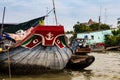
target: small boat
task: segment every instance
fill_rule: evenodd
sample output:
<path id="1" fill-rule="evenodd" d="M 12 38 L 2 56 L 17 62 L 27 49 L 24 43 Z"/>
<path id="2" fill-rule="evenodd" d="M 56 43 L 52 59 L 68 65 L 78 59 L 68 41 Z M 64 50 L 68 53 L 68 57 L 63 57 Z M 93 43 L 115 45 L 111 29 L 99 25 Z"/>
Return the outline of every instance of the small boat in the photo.
<path id="1" fill-rule="evenodd" d="M 74 40 L 72 44 L 72 50 L 73 50 L 75 54 L 86 54 L 91 52 L 91 50 L 90 46 L 86 43 L 86 39 L 82 38 L 78 38 Z"/>
<path id="2" fill-rule="evenodd" d="M 91 51 L 94 52 L 105 52 L 105 44 L 103 43 L 97 43 L 93 45 L 91 45 Z"/>
<path id="3" fill-rule="evenodd" d="M 89 66 L 94 62 L 95 58 L 94 56 L 90 55 L 87 54 L 91 52 L 90 46 L 89 48 L 89 45 L 86 44 L 87 45 L 84 45 L 85 43 L 85 39 L 75 39 L 75 41 L 73 43 L 73 48 L 72 48 L 74 53 L 73 54 L 71 58 L 67 64 L 66 67 L 68 69 L 75 69 L 73 70 L 80 69 L 78 70 L 83 69 Z"/>
<path id="4" fill-rule="evenodd" d="M 69 61 L 66 66 L 67 69 L 80 70 L 85 68 L 89 66 L 95 61 L 95 57 L 94 56 L 86 55 L 72 55 L 71 59 Z"/>

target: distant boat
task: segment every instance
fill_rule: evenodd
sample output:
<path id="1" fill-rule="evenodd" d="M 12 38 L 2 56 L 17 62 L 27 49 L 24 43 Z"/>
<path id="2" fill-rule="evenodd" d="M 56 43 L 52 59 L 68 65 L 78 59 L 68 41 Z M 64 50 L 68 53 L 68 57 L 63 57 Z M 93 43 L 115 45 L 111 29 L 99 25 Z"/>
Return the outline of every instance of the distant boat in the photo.
<path id="1" fill-rule="evenodd" d="M 91 52 L 91 49 L 89 45 L 86 41 L 86 39 L 82 38 L 77 38 L 73 41 L 72 46 L 73 44 L 72 48 L 75 54 L 86 54 Z"/>
<path id="2" fill-rule="evenodd" d="M 105 52 L 105 44 L 103 43 L 97 43 L 92 45 L 91 46 L 91 51 L 94 52 Z"/>
<path id="3" fill-rule="evenodd" d="M 91 55 L 87 55 L 91 52 L 91 50 L 89 46 L 86 42 L 85 39 L 81 38 L 77 38 L 73 41 L 72 45 L 72 49 L 74 53 L 73 54 L 71 58 L 67 64 L 66 67 L 68 69 L 80 69 L 78 70 L 83 69 L 89 66 L 94 62 L 95 58 L 95 57 Z"/>

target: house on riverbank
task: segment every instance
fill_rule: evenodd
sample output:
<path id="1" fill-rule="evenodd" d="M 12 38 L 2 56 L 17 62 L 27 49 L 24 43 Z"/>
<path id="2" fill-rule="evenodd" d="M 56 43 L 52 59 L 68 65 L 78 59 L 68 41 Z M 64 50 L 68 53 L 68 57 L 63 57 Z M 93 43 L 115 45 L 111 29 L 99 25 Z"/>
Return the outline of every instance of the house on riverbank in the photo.
<path id="1" fill-rule="evenodd" d="M 87 32 L 83 33 L 79 33 L 77 34 L 77 38 L 83 38 L 87 39 L 87 42 L 91 44 L 98 43 L 104 43 L 105 37 L 105 36 L 112 35 L 112 34 L 111 30 L 101 30 L 101 31 Z"/>
<path id="2" fill-rule="evenodd" d="M 97 52 L 101 52 L 105 51 L 105 46 L 104 42 L 105 40 L 105 36 L 113 35 L 112 34 L 112 30 L 103 30 L 99 31 L 89 32 L 83 33 L 79 33 L 77 34 L 77 38 L 85 38 L 87 43 L 91 46 L 91 51 Z"/>

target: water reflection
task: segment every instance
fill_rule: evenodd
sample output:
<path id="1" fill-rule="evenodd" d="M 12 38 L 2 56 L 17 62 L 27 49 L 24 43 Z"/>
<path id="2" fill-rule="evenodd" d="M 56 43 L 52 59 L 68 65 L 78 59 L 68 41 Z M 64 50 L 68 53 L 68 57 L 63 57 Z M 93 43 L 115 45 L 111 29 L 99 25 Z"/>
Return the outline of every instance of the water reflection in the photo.
<path id="1" fill-rule="evenodd" d="M 71 78 L 68 73 L 67 73 L 63 71 L 59 72 L 51 72 L 53 73 L 50 72 L 41 74 L 37 75 L 39 74 L 35 75 L 34 74 L 32 75 L 12 75 L 12 79 L 10 80 L 71 80 Z M 9 80 L 8 75 L 2 75 L 0 78 L 0 80 L 4 79 L 5 80 Z"/>
<path id="2" fill-rule="evenodd" d="M 71 71 L 71 77 L 72 75 L 71 80 L 91 80 L 91 79 L 94 74 L 93 75 L 92 70 L 81 70 L 79 71 Z"/>
<path id="3" fill-rule="evenodd" d="M 66 70 L 59 72 L 45 73 L 38 75 L 25 75 L 19 76 L 21 75 L 16 76 L 12 75 L 12 80 L 120 80 L 120 52 L 108 52 L 104 53 L 92 53 L 89 55 L 94 55 L 96 60 L 95 61 L 92 65 L 87 68 L 83 70 L 79 70 L 75 71 L 71 70 Z M 8 80 L 8 76 L 6 75 L 0 75 L 0 80 L 2 80 L 4 78 L 6 80 Z"/>

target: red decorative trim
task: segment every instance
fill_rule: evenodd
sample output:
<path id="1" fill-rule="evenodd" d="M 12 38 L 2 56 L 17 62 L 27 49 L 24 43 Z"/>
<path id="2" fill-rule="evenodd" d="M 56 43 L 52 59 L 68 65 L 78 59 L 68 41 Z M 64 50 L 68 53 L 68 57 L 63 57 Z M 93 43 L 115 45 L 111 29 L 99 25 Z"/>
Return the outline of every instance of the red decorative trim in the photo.
<path id="1" fill-rule="evenodd" d="M 16 45 L 16 47 L 21 45 L 30 38 L 34 35 L 37 35 L 42 37 L 42 45 L 45 46 L 53 46 L 55 43 L 56 39 L 60 36 L 64 36 L 65 34 L 64 35 L 64 30 L 63 26 L 36 26 L 31 32 L 28 36 L 19 43 Z"/>

